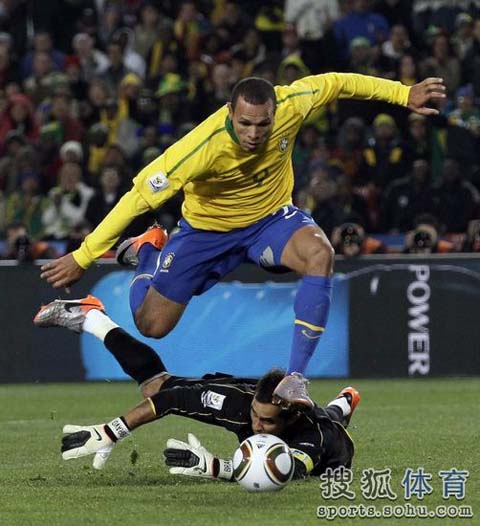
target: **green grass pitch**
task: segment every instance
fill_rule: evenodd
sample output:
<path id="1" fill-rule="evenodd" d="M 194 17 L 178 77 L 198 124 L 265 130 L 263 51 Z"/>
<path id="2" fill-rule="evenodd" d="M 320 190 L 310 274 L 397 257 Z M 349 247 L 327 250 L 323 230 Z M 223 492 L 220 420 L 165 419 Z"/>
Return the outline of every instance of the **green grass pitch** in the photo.
<path id="1" fill-rule="evenodd" d="M 133 383 L 91 383 L 60 385 L 0 385 L 0 525 L 131 525 L 223 525 L 367 525 L 480 525 L 480 425 L 478 405 L 480 392 L 480 379 L 405 380 L 360 380 L 353 382 L 362 392 L 362 400 L 351 424 L 351 432 L 356 444 L 353 489 L 358 494 L 353 504 L 374 504 L 378 507 L 391 502 L 383 500 L 368 502 L 362 497 L 360 484 L 361 470 L 391 468 L 391 488 L 399 495 L 394 505 L 406 503 L 400 482 L 407 467 L 415 469 L 421 465 L 432 477 L 433 493 L 420 501 L 412 497 L 411 504 L 425 504 L 431 509 L 438 505 L 469 505 L 473 508 L 474 519 L 346 519 L 329 520 L 316 518 L 317 505 L 348 506 L 353 503 L 345 499 L 335 501 L 322 499 L 319 478 L 290 483 L 286 489 L 274 494 L 249 494 L 236 484 L 206 481 L 170 476 L 162 461 L 162 451 L 169 436 L 184 439 L 188 431 L 195 432 L 207 448 L 222 456 L 231 456 L 236 446 L 235 436 L 222 429 L 197 423 L 185 418 L 171 416 L 137 430 L 132 438 L 120 444 L 113 453 L 104 472 L 95 472 L 90 466 L 91 458 L 64 462 L 59 453 L 62 426 L 66 423 L 97 424 L 120 414 L 139 400 L 139 393 Z M 464 501 L 443 500 L 437 471 L 454 467 L 470 472 Z M 346 383 L 341 380 L 316 380 L 311 383 L 311 392 L 319 403 L 326 404 Z"/>

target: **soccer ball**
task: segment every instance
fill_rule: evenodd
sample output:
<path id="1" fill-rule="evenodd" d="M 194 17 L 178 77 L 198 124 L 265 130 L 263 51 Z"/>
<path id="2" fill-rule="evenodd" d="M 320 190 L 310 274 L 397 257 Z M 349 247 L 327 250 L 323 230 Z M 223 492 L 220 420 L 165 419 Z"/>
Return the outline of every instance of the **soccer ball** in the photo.
<path id="1" fill-rule="evenodd" d="M 258 434 L 250 437 L 242 442 L 233 457 L 234 477 L 237 482 L 250 492 L 273 491 L 283 489 L 293 476 L 294 466 L 293 455 L 285 442 L 276 436 L 268 434 Z"/>

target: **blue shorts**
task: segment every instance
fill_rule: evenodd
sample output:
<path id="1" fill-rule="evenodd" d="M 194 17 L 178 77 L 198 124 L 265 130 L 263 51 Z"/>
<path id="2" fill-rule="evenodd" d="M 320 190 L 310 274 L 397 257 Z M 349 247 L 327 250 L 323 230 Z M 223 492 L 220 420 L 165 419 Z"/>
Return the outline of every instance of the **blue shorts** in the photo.
<path id="1" fill-rule="evenodd" d="M 160 294 L 173 301 L 186 305 L 192 296 L 202 294 L 218 282 L 227 274 L 244 262 L 252 262 L 268 270 L 280 266 L 281 255 L 286 244 L 295 231 L 305 226 L 316 224 L 308 214 L 293 206 L 285 206 L 276 212 L 247 227 L 224 232 L 207 231 L 194 228 L 183 218 L 179 223 L 179 230 L 173 234 L 164 247 L 154 275 L 151 284 Z"/>

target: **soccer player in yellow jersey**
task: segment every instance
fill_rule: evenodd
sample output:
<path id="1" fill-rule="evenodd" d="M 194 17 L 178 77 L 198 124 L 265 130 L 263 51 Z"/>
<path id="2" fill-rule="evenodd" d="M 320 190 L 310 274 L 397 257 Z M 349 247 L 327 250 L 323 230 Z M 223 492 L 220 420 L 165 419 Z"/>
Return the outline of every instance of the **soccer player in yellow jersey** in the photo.
<path id="1" fill-rule="evenodd" d="M 437 110 L 425 106 L 431 100 L 445 97 L 443 79 L 429 78 L 411 87 L 388 80 L 354 74 L 328 73 L 306 77 L 289 85 L 273 87 L 268 81 L 254 77 L 241 80 L 233 89 L 231 101 L 213 114 L 142 170 L 134 179 L 133 186 L 93 232 L 87 236 L 79 249 L 43 266 L 41 276 L 55 287 L 67 287 L 78 280 L 88 266 L 116 243 L 122 232 L 135 217 L 149 210 L 155 210 L 182 188 L 185 194 L 179 231 L 172 236 L 160 252 L 164 241 L 161 229 L 157 228 L 124 243 L 119 253 L 119 261 L 137 263 L 136 274 L 131 287 L 130 302 L 136 325 L 143 335 L 159 338 L 167 334 L 175 327 L 192 296 L 202 294 L 243 261 L 251 261 L 265 268 L 285 267 L 303 276 L 295 301 L 294 333 L 288 372 L 303 373 L 326 325 L 330 303 L 333 250 L 321 228 L 305 213 L 292 205 L 293 172 L 291 159 L 295 138 L 302 124 L 312 111 L 339 98 L 374 99 L 405 106 L 422 115 L 437 114 Z M 302 390 L 303 376 L 290 375 L 292 389 Z"/>

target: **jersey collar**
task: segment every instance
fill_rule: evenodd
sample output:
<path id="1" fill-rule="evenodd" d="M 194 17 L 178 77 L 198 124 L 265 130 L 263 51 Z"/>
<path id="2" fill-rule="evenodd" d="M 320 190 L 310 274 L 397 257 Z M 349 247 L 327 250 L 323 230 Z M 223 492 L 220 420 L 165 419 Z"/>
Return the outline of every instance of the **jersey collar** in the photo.
<path id="1" fill-rule="evenodd" d="M 228 133 L 234 142 L 238 145 L 240 144 L 239 141 L 238 137 L 236 136 L 231 118 L 227 115 L 225 122 L 225 126 Z"/>

